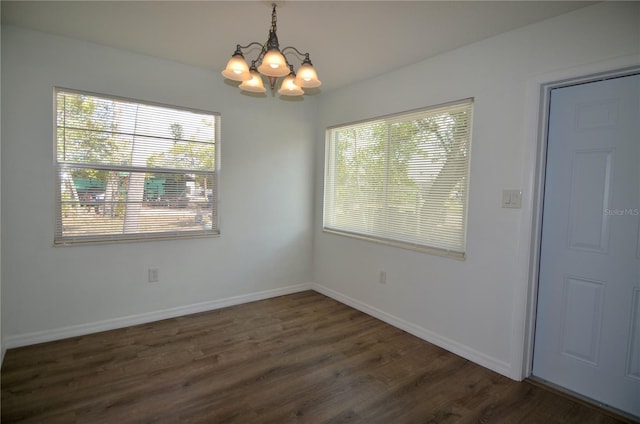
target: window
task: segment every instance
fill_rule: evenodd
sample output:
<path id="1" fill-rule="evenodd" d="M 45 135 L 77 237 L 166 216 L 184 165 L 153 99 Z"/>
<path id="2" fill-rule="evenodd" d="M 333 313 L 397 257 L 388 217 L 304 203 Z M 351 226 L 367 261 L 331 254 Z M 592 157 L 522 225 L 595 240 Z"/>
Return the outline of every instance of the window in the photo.
<path id="1" fill-rule="evenodd" d="M 217 189 L 220 121 L 219 114 L 62 89 L 55 89 L 55 135 L 57 214 L 54 244 L 61 245 L 90 242 L 120 241 L 218 235 Z"/>
<path id="2" fill-rule="evenodd" d="M 330 232 L 464 259 L 465 251 L 467 198 L 471 136 L 472 99 L 458 102 L 374 119 L 362 122 L 329 128 L 327 132 L 324 207 L 324 230 Z"/>

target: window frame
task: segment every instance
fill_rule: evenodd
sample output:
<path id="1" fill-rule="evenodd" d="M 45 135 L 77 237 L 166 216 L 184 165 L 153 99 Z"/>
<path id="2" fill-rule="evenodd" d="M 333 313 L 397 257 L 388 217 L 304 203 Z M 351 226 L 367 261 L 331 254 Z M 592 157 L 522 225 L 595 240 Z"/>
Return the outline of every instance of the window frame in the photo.
<path id="1" fill-rule="evenodd" d="M 122 243 L 167 240 L 173 240 L 216 237 L 220 236 L 220 212 L 219 208 L 221 125 L 221 113 L 194 108 L 88 91 L 56 86 L 53 89 L 53 152 L 55 207 L 54 237 L 53 242 L 53 247 L 95 244 Z M 156 107 L 208 116 L 213 119 L 213 169 L 206 170 L 191 168 L 182 168 L 156 167 L 128 165 L 107 165 L 96 162 L 70 164 L 70 162 L 60 161 L 58 151 L 58 129 L 65 128 L 58 125 L 58 93 L 66 93 L 152 107 Z M 106 170 L 114 172 L 175 173 L 182 173 L 187 174 L 191 171 L 198 171 L 195 173 L 211 176 L 212 183 L 211 190 L 211 200 L 205 204 L 211 204 L 211 227 L 200 230 L 185 231 L 171 230 L 151 232 L 140 231 L 128 233 L 122 232 L 111 234 L 106 233 L 86 236 L 80 235 L 64 236 L 62 217 L 63 213 L 62 182 L 61 174 L 63 169 L 81 169 L 79 168 Z M 131 137 L 140 136 L 152 138 L 152 136 L 132 132 Z"/>
<path id="2" fill-rule="evenodd" d="M 396 113 L 364 119 L 347 123 L 330 126 L 326 128 L 325 137 L 325 154 L 323 200 L 323 215 L 322 228 L 324 233 L 333 234 L 400 248 L 462 260 L 466 258 L 469 204 L 469 195 L 471 168 L 471 160 L 473 119 L 475 99 L 471 97 L 454 101 Z M 449 249 L 422 243 L 417 243 L 397 238 L 365 233 L 353 228 L 342 228 L 338 225 L 328 225 L 328 216 L 332 211 L 327 209 L 334 206 L 328 206 L 330 190 L 334 190 L 337 185 L 336 169 L 329 184 L 328 180 L 331 168 L 336 166 L 330 162 L 336 160 L 337 141 L 332 139 L 333 132 L 341 128 L 346 129 L 369 123 L 373 125 L 377 122 L 383 122 L 389 127 L 389 122 L 422 113 L 435 112 L 466 105 L 468 109 L 467 131 L 468 136 L 467 147 L 467 154 L 464 177 L 466 179 L 464 196 L 462 201 L 463 205 L 462 228 L 462 241 L 460 249 Z M 387 163 L 386 170 L 387 174 L 385 188 L 385 193 L 388 188 L 389 163 Z M 390 143 L 387 136 L 386 147 L 388 153 Z"/>

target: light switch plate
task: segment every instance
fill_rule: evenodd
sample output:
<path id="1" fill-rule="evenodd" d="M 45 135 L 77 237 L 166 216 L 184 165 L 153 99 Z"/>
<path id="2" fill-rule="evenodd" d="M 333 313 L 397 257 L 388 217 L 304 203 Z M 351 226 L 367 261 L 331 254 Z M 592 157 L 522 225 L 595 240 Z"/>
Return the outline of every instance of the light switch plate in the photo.
<path id="1" fill-rule="evenodd" d="M 504 189 L 502 192 L 502 208 L 521 208 L 522 204 L 522 191 L 517 189 Z"/>

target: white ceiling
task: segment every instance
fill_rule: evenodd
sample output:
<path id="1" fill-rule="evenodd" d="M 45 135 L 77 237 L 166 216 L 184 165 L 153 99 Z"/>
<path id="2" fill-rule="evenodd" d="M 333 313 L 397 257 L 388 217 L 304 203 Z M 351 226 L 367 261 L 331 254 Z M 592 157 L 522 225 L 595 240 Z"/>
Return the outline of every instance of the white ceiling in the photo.
<path id="1" fill-rule="evenodd" d="M 386 1 L 277 1 L 277 29 L 281 48 L 290 45 L 309 53 L 323 83 L 322 90 L 327 91 L 392 70 L 491 36 L 580 8 L 593 3 L 578 1 Z M 271 1 L 42 1 L 1 1 L 2 25 L 10 24 L 87 40 L 102 44 L 218 71 L 222 70 L 238 43 L 245 45 L 252 41 L 266 42 L 271 22 Z"/>

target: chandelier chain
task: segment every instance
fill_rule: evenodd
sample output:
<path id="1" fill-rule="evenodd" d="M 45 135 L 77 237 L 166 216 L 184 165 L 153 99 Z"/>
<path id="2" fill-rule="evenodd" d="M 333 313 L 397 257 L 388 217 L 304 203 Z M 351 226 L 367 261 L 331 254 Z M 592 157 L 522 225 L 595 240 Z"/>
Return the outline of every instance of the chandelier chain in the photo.
<path id="1" fill-rule="evenodd" d="M 272 8 L 273 6 L 272 13 L 272 29 L 275 33 L 277 30 L 277 21 L 276 8 L 276 4 L 274 3 L 272 3 Z"/>

